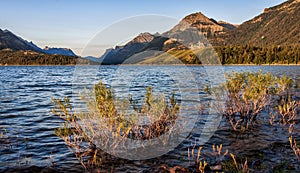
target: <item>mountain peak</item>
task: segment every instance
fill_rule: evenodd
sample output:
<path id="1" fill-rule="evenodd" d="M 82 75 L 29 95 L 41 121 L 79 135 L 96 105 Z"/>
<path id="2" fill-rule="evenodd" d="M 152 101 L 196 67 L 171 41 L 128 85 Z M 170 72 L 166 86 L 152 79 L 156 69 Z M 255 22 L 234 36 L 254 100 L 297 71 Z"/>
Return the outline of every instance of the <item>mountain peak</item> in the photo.
<path id="1" fill-rule="evenodd" d="M 2 30 L 0 29 L 3 33 L 9 33 L 14 34 L 12 32 L 7 29 Z"/>
<path id="2" fill-rule="evenodd" d="M 2 32 L 10 32 L 10 31 L 6 29 L 2 30 L 0 29 Z"/>
<path id="3" fill-rule="evenodd" d="M 184 21 L 188 23 L 194 22 L 193 23 L 196 21 L 205 21 L 209 22 L 210 20 L 210 19 L 200 12 L 195 12 L 197 13 L 193 13 L 185 17 L 184 17 L 182 21 Z"/>
<path id="4" fill-rule="evenodd" d="M 148 32 L 143 32 L 145 33 L 141 33 L 127 44 L 138 43 L 145 43 L 149 42 L 153 40 L 155 36 L 151 34 Z"/>
<path id="5" fill-rule="evenodd" d="M 0 30 L 0 50 L 4 49 L 19 50 L 29 50 L 36 51 L 40 51 L 42 50 L 31 42 L 29 42 L 26 40 L 16 35 L 10 31 L 6 29 L 2 30 Z"/>
<path id="6" fill-rule="evenodd" d="M 215 37 L 219 35 L 224 33 L 225 31 L 230 30 L 235 28 L 235 26 L 228 23 L 219 23 L 215 20 L 209 18 L 200 12 L 196 12 L 185 17 L 174 27 L 169 31 L 168 31 L 164 34 L 171 38 L 172 38 L 177 35 L 183 34 L 181 33 L 187 31 L 190 29 L 194 30 L 198 30 L 200 34 L 206 37 L 210 42 L 214 42 L 215 41 Z M 207 42 L 207 40 L 206 40 L 202 40 L 200 41 Z M 195 38 L 190 38 L 195 41 L 196 41 Z M 207 43 L 203 44 L 206 45 L 206 44 Z"/>
<path id="7" fill-rule="evenodd" d="M 56 48 L 45 46 L 45 48 L 43 49 L 45 53 L 50 54 L 56 54 L 70 56 L 76 56 L 76 55 L 71 49 L 67 48 Z"/>

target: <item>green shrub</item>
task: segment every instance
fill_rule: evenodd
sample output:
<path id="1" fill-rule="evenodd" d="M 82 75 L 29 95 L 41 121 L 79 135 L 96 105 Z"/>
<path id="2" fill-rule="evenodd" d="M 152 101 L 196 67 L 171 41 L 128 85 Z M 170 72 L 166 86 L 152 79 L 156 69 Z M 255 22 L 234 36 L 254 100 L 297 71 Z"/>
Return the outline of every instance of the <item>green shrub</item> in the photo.
<path id="1" fill-rule="evenodd" d="M 102 148 L 110 144 L 109 148 L 116 148 L 124 145 L 127 139 L 143 140 L 155 138 L 172 130 L 172 128 L 175 124 L 180 110 L 180 106 L 175 99 L 174 94 L 173 94 L 168 101 L 164 95 L 157 96 L 153 95 L 152 88 L 148 87 L 145 94 L 145 98 L 139 107 L 138 102 L 133 100 L 131 96 L 119 99 L 115 97 L 113 91 L 101 82 L 99 82 L 90 90 L 85 90 L 81 98 L 86 104 L 86 111 L 82 111 L 74 112 L 69 98 L 64 98 L 64 100 L 57 99 L 53 99 L 53 103 L 54 107 L 52 113 L 59 116 L 64 121 L 60 127 L 55 129 L 55 133 L 58 137 L 62 138 L 69 147 L 76 155 L 84 167 L 91 167 L 95 166 L 95 162 L 102 163 L 98 160 L 94 161 L 97 154 L 97 150 L 94 144 L 95 140 Z M 140 124 L 142 119 L 146 119 L 149 121 L 145 124 Z M 87 150 L 90 154 L 89 159 L 85 159 Z M 130 110 L 131 106 L 134 111 Z M 90 152 L 92 147 L 93 152 Z"/>
<path id="2" fill-rule="evenodd" d="M 274 103 L 275 96 L 280 96 L 289 89 L 292 85 L 293 81 L 289 78 L 285 76 L 280 77 L 276 77 L 270 73 L 263 74 L 262 71 L 257 72 L 253 73 L 247 72 L 240 73 L 232 71 L 232 74 L 226 74 L 227 79 L 224 85 L 222 85 L 213 89 L 214 94 L 215 94 L 219 97 L 225 98 L 225 106 L 219 108 L 219 112 L 226 117 L 235 131 L 243 132 L 251 126 L 253 126 L 256 121 L 257 117 L 261 112 Z"/>

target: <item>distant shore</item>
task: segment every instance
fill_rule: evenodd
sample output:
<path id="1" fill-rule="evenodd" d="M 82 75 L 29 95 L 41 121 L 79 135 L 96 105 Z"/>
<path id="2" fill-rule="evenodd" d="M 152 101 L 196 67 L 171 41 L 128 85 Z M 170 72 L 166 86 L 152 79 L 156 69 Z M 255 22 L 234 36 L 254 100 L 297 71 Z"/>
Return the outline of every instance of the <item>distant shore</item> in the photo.
<path id="1" fill-rule="evenodd" d="M 100 65 L 103 66 L 300 66 L 300 64 L 222 64 L 224 65 L 218 64 L 114 64 L 110 65 L 106 64 L 107 65 Z M 78 64 L 60 65 L 49 65 L 45 64 L 41 65 L 6 65 L 0 64 L 1 67 L 10 66 L 14 67 L 21 66 L 57 66 L 101 66 L 99 65 L 92 65 Z"/>
<path id="2" fill-rule="evenodd" d="M 223 64 L 223 66 L 300 66 L 300 64 Z"/>
<path id="3" fill-rule="evenodd" d="M 33 66 L 31 67 L 38 66 L 77 66 L 75 65 L 4 65 L 0 64 L 0 67 L 7 67 L 5 66 L 10 67 L 21 67 L 26 66 L 30 67 Z"/>

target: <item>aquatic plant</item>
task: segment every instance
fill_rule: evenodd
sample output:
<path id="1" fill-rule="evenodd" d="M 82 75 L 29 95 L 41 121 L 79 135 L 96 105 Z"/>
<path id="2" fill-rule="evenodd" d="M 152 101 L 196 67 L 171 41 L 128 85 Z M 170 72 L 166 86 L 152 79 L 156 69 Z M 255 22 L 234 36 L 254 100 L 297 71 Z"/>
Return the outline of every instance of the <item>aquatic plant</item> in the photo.
<path id="1" fill-rule="evenodd" d="M 220 164 L 221 162 L 228 153 L 228 149 L 225 150 L 225 153 L 222 153 L 223 145 L 221 144 L 219 145 L 212 145 L 212 148 L 214 155 L 218 156 L 216 158 L 217 164 Z"/>
<path id="2" fill-rule="evenodd" d="M 253 126 L 257 120 L 257 116 L 264 110 L 272 104 L 276 95 L 280 95 L 287 90 L 292 86 L 292 80 L 284 76 L 280 77 L 276 77 L 270 73 L 263 74 L 262 71 L 252 73 L 250 72 L 244 72 L 240 73 L 232 71 L 232 74 L 226 74 L 227 79 L 225 83 L 218 87 L 211 89 L 206 89 L 208 93 L 214 93 L 217 97 L 221 98 L 225 98 L 225 106 L 221 106 L 215 105 L 218 109 L 219 113 L 226 117 L 227 121 L 229 122 L 232 127 L 234 131 L 245 132 L 248 128 Z"/>
<path id="3" fill-rule="evenodd" d="M 68 97 L 65 97 L 63 100 L 59 99 L 52 99 L 52 101 L 54 108 L 52 109 L 52 113 L 59 116 L 63 121 L 63 122 L 60 127 L 54 130 L 54 134 L 62 139 L 66 144 L 72 153 L 74 153 L 76 157 L 84 168 L 87 169 L 87 168 L 92 169 L 94 165 L 94 161 L 91 164 L 92 156 L 96 154 L 96 150 L 93 150 L 94 146 L 89 140 L 89 138 L 84 134 L 80 125 L 77 113 L 73 111 L 73 108 Z"/>
<path id="4" fill-rule="evenodd" d="M 230 155 L 232 159 L 235 166 L 236 171 L 235 169 L 235 171 L 233 169 L 229 170 L 232 172 L 237 172 L 245 173 L 249 172 L 248 165 L 248 163 L 247 158 L 246 158 L 244 163 L 238 163 L 234 154 L 232 153 L 230 153 Z"/>
<path id="5" fill-rule="evenodd" d="M 229 155 L 229 151 L 227 148 L 225 151 L 222 144 L 218 145 L 213 144 L 210 150 L 205 153 L 204 153 L 200 151 L 204 148 L 201 146 L 197 148 L 195 144 L 191 149 L 189 147 L 188 150 L 188 156 L 189 160 L 191 159 L 195 161 L 195 166 L 196 172 L 199 172 L 204 173 L 205 171 L 232 172 L 240 172 L 245 173 L 249 172 L 248 164 L 248 160 L 246 158 L 243 163 L 239 163 L 234 154 L 230 152 L 230 157 L 226 157 Z M 232 159 L 231 161 L 228 159 Z"/>
<path id="6" fill-rule="evenodd" d="M 1 166 L 9 167 L 11 165 L 15 167 L 27 166 L 32 165 L 32 161 L 33 159 L 28 152 L 29 144 L 29 139 L 27 138 L 19 138 L 19 132 L 17 132 L 9 128 L 3 127 L 0 126 L 0 155 L 1 155 L 5 156 L 6 154 L 14 152 L 19 154 L 11 156 L 8 156 L 4 162 L 0 163 L 0 168 L 2 168 Z M 8 161 L 13 158 L 13 162 Z"/>
<path id="7" fill-rule="evenodd" d="M 292 134 L 289 138 L 290 145 L 292 149 L 293 150 L 295 155 L 298 159 L 299 163 L 300 161 L 300 146 L 298 145 L 296 140 L 294 139 L 293 138 Z"/>
<path id="8" fill-rule="evenodd" d="M 299 114 L 300 110 L 300 101 L 292 100 L 290 95 L 287 94 L 286 96 L 282 98 L 278 105 L 275 109 L 276 111 L 270 113 L 270 124 L 273 125 L 276 123 L 281 125 L 283 127 L 288 126 L 289 141 L 290 143 L 291 148 L 294 152 L 295 155 L 298 159 L 300 162 L 300 148 L 297 144 L 296 138 L 295 140 L 293 136 L 294 131 L 294 127 L 296 124 L 296 119 Z"/>
<path id="9" fill-rule="evenodd" d="M 191 152 L 189 147 L 188 149 L 188 157 L 189 161 L 191 158 L 194 162 L 195 160 L 195 164 L 198 165 L 203 161 L 203 158 L 199 157 L 201 156 L 201 152 L 202 148 L 201 146 L 196 149 L 198 150 L 196 150 L 195 146 L 196 148 L 195 144 L 191 150 Z M 197 156 L 194 154 L 197 153 Z"/>
<path id="10" fill-rule="evenodd" d="M 275 108 L 275 112 L 271 112 L 270 115 L 270 122 L 271 126 L 275 121 L 275 123 L 277 122 L 284 126 L 288 125 L 289 124 L 293 124 L 296 117 L 297 117 L 297 113 L 299 110 L 299 104 L 300 102 L 295 101 L 297 100 L 292 100 L 290 96 L 287 97 L 289 98 L 285 98 L 281 99 L 281 100 Z"/>
<path id="11" fill-rule="evenodd" d="M 207 162 L 205 161 L 201 162 L 199 162 L 199 165 L 198 170 L 202 173 L 204 173 L 205 169 L 207 165 Z"/>
<path id="12" fill-rule="evenodd" d="M 10 143 L 11 138 L 10 140 L 7 129 L 3 127 L 0 127 L 0 148 L 4 148 L 11 147 L 11 141 Z"/>
<path id="13" fill-rule="evenodd" d="M 209 94 L 213 93 L 220 98 L 225 98 L 225 106 L 215 105 L 220 113 L 226 117 L 226 119 L 232 127 L 234 131 L 244 132 L 256 123 L 257 117 L 263 111 L 270 111 L 270 124 L 278 123 L 284 126 L 289 125 L 289 137 L 290 145 L 299 160 L 299 147 L 296 140 L 293 137 L 293 129 L 296 123 L 295 120 L 299 113 L 300 102 L 294 99 L 296 97 L 291 96 L 290 92 L 295 85 L 293 80 L 286 76 L 277 77 L 269 73 L 264 74 L 260 71 L 255 73 L 245 72 L 242 73 L 232 72 L 232 74 L 226 74 L 227 78 L 226 83 L 218 87 L 211 89 L 206 86 L 205 91 Z M 233 156 L 233 160 L 235 160 Z"/>
<path id="14" fill-rule="evenodd" d="M 205 159 L 201 156 L 201 151 L 203 147 L 201 147 L 201 146 L 196 149 L 196 145 L 195 144 L 191 150 L 191 152 L 189 147 L 188 149 L 188 157 L 189 161 L 191 158 L 194 162 L 196 170 L 196 172 L 199 172 L 204 173 L 206 168 L 207 165 L 208 167 L 208 164 Z M 197 153 L 197 157 L 196 155 L 195 153 Z"/>
<path id="15" fill-rule="evenodd" d="M 52 113 L 59 116 L 63 121 L 63 122 L 60 128 L 55 129 L 55 133 L 58 137 L 62 138 L 67 145 L 80 161 L 83 166 L 87 168 L 98 166 L 101 164 L 101 158 L 97 159 L 98 152 L 100 153 L 94 144 L 94 140 L 102 147 L 109 145 L 110 148 L 116 148 L 123 147 L 127 139 L 143 140 L 155 138 L 172 130 L 172 128 L 176 122 L 180 108 L 180 106 L 175 99 L 174 93 L 168 101 L 164 95 L 157 96 L 153 95 L 151 86 L 146 89 L 145 98 L 139 106 L 138 102 L 133 100 L 131 96 L 127 98 L 115 98 L 113 91 L 100 81 L 97 85 L 96 83 L 91 90 L 85 90 L 81 98 L 86 104 L 86 110 L 77 112 L 74 111 L 69 99 L 67 97 L 63 100 L 57 99 L 53 99 L 53 103 L 54 107 Z M 139 125 L 142 119 L 147 119 L 150 123 Z M 131 105 L 135 112 L 128 110 Z"/>

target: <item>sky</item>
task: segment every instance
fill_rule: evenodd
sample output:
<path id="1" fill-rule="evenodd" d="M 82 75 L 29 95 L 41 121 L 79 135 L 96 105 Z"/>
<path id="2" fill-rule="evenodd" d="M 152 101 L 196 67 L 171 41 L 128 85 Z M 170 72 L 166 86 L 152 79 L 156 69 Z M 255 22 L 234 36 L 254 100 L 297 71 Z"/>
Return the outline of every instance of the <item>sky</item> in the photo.
<path id="1" fill-rule="evenodd" d="M 40 47 L 44 48 L 45 46 L 70 48 L 78 55 L 86 55 L 85 49 L 94 38 L 100 34 L 104 34 L 103 30 L 115 27 L 127 27 L 124 25 L 113 25 L 137 16 L 151 15 L 160 16 L 165 22 L 160 22 L 161 24 L 152 24 L 157 26 L 157 31 L 161 32 L 166 29 L 175 24 L 185 16 L 195 12 L 201 12 L 209 18 L 213 18 L 218 21 L 220 20 L 235 24 L 240 24 L 245 21 L 249 20 L 263 12 L 264 8 L 270 7 L 284 2 L 284 0 L 151 0 L 147 1 L 143 0 L 108 0 L 104 1 L 98 0 L 2 0 L 0 3 L 0 29 L 7 29 L 27 40 L 32 41 Z M 139 28 L 138 25 L 143 25 L 140 21 L 132 23 L 135 28 Z M 111 36 L 116 35 L 110 32 Z"/>

